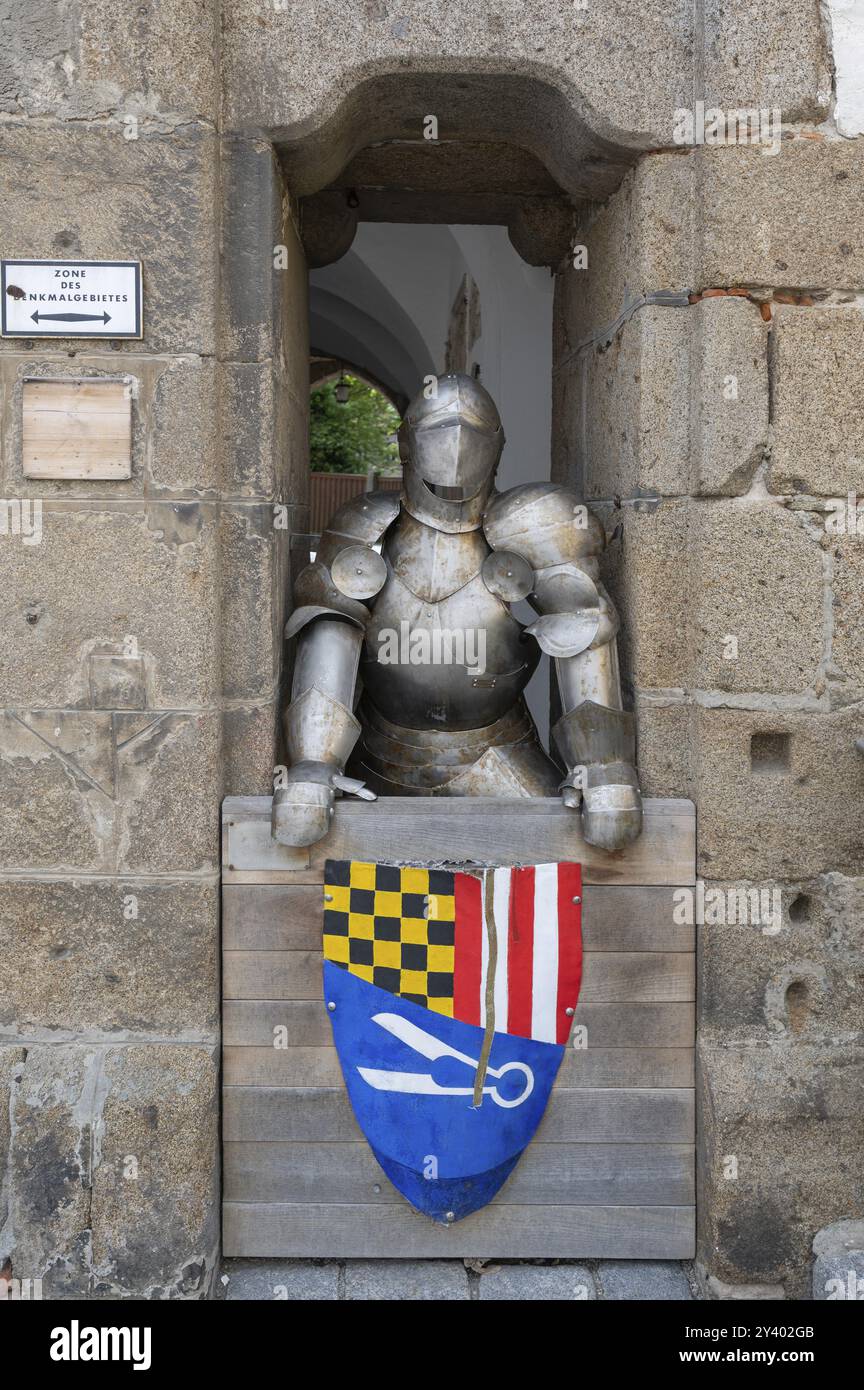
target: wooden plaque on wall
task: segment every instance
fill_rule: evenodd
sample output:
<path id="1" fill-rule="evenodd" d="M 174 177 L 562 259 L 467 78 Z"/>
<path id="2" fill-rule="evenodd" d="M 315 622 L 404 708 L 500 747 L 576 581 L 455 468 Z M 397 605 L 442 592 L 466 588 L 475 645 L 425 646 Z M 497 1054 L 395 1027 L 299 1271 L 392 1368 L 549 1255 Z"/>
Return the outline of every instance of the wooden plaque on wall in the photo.
<path id="1" fill-rule="evenodd" d="M 23 473 L 25 477 L 76 480 L 125 479 L 131 477 L 131 409 L 132 393 L 129 380 L 121 378 L 28 378 L 23 385 L 22 428 Z"/>

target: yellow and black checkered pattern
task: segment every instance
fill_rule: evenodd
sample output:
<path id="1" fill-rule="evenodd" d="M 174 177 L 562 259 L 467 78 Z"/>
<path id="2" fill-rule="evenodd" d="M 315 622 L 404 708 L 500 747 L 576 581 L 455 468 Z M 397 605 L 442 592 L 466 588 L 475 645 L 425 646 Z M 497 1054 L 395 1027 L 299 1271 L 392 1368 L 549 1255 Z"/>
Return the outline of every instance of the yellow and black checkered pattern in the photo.
<path id="1" fill-rule="evenodd" d="M 385 990 L 444 1015 L 453 1017 L 455 933 L 454 874 L 441 870 L 383 865 L 368 862 L 327 860 L 325 867 L 323 952 L 325 959 Z"/>

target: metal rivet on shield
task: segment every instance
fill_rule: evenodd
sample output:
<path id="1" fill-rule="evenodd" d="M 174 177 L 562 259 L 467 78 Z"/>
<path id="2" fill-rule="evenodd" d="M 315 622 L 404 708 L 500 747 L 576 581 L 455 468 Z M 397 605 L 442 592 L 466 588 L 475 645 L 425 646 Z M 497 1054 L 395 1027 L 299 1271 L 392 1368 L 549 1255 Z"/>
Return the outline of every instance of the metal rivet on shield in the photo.
<path id="1" fill-rule="evenodd" d="M 335 1011 L 336 1005 L 334 1001 L 329 1001 L 327 1006 L 329 1011 Z"/>
<path id="2" fill-rule="evenodd" d="M 572 898 L 573 904 L 581 904 L 582 900 L 581 896 L 576 896 Z"/>
<path id="3" fill-rule="evenodd" d="M 446 1220 L 448 1223 L 455 1221 L 455 1213 L 449 1210 L 446 1214 Z"/>
<path id="4" fill-rule="evenodd" d="M 324 893 L 324 902 L 333 902 L 333 894 Z"/>
<path id="5" fill-rule="evenodd" d="M 574 1015 L 575 1011 L 574 1007 L 568 1007 L 565 1011 L 566 1016 L 571 1017 Z"/>

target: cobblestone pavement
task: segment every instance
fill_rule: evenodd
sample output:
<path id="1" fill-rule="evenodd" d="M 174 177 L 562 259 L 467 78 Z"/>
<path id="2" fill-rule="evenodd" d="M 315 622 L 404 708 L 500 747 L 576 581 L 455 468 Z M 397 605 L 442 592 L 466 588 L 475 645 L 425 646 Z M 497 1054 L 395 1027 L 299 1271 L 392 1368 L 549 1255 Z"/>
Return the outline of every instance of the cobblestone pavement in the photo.
<path id="1" fill-rule="evenodd" d="M 700 1296 L 691 1263 L 667 1261 L 596 1261 L 551 1263 L 438 1260 L 350 1260 L 338 1261 L 238 1259 L 224 1261 L 219 1296 L 231 1301 L 279 1299 L 291 1301 L 381 1300 L 436 1301 L 471 1300 L 490 1301 L 555 1300 L 692 1300 Z"/>

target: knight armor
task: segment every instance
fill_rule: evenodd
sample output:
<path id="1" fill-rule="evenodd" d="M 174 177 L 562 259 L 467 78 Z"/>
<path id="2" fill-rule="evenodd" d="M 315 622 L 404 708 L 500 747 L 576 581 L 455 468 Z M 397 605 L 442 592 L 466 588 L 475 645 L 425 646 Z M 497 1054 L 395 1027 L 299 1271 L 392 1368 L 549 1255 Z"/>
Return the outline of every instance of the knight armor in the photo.
<path id="1" fill-rule="evenodd" d="M 284 845 L 308 846 L 327 834 L 336 794 L 435 796 L 540 797 L 561 793 L 565 804 L 581 812 L 585 840 L 613 852 L 640 835 L 642 812 L 636 772 L 634 718 L 622 708 L 617 652 L 618 615 L 599 577 L 598 557 L 606 540 L 600 523 L 572 491 L 553 483 L 535 483 L 496 493 L 495 475 L 505 440 L 498 412 L 487 390 L 468 375 L 438 377 L 436 391 L 419 393 L 405 415 L 398 435 L 404 491 L 370 493 L 346 503 L 331 519 L 312 563 L 299 575 L 286 636 L 298 638 L 292 689 L 284 720 L 290 768 L 273 798 L 272 835 Z M 562 712 L 551 733 L 560 766 L 544 751 L 522 695 L 543 651 L 554 661 Z M 514 616 L 510 605 L 526 598 L 538 617 L 526 627 Z"/>

